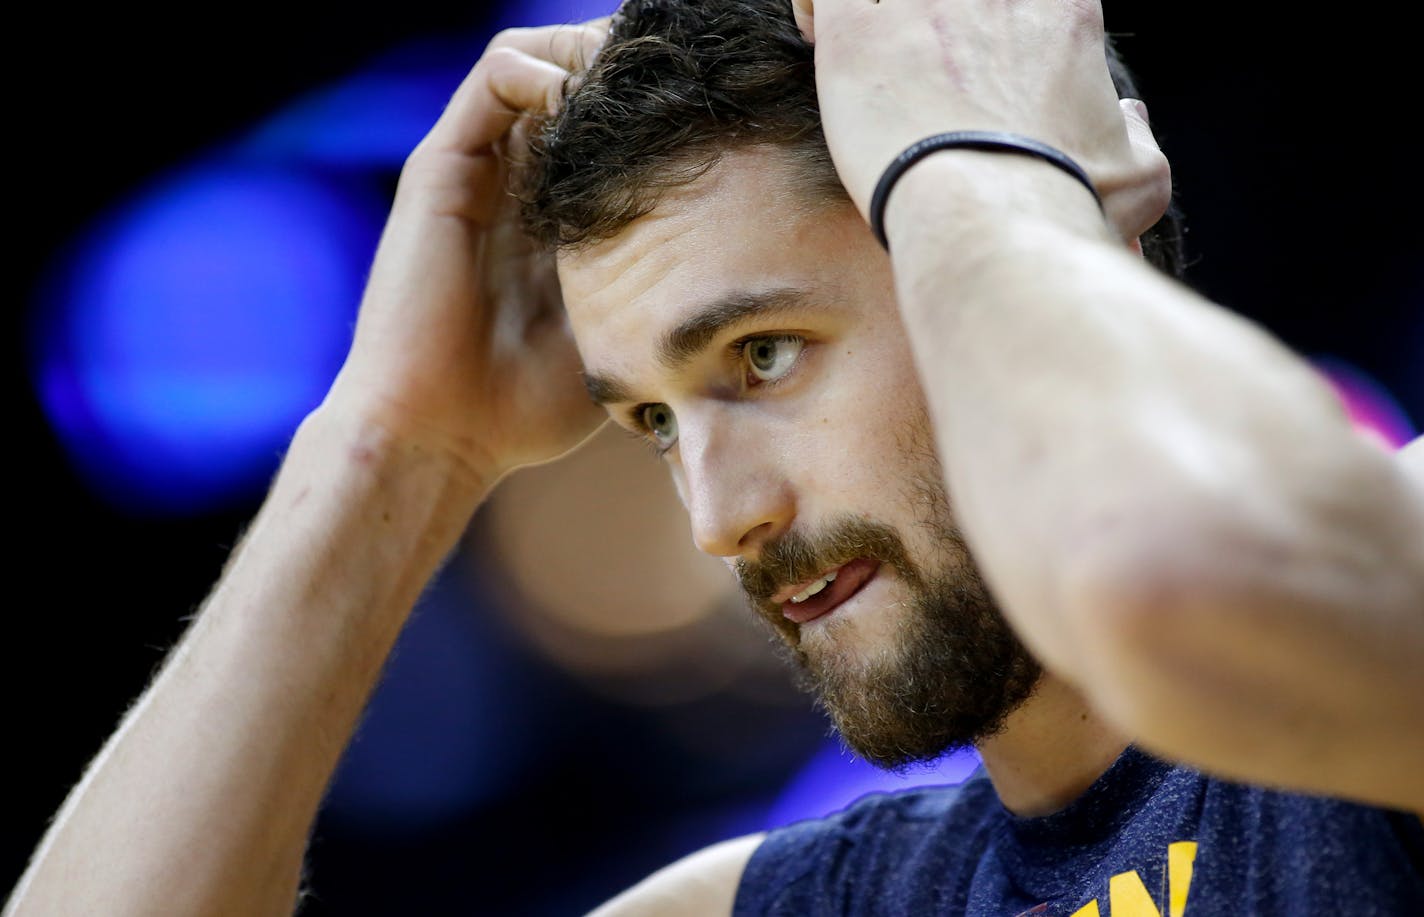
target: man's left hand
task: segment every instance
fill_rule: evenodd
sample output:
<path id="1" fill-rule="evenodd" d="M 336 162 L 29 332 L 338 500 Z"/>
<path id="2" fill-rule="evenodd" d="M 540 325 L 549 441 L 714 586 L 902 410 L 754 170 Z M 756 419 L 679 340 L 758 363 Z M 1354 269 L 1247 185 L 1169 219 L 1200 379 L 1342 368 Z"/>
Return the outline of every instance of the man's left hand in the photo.
<path id="1" fill-rule="evenodd" d="M 1133 240 L 1155 222 L 1165 208 L 1163 177 L 1168 167 L 1135 100 L 1118 100 L 1106 65 L 1104 25 L 1099 0 L 1030 0 L 1012 3 L 986 0 L 790 0 L 801 31 L 815 43 L 816 78 L 826 139 L 843 185 L 864 215 L 879 175 L 904 148 L 930 135 L 953 130 L 997 130 L 1026 135 L 1065 152 L 1087 170 L 1104 201 L 1110 221 L 1123 240 Z"/>

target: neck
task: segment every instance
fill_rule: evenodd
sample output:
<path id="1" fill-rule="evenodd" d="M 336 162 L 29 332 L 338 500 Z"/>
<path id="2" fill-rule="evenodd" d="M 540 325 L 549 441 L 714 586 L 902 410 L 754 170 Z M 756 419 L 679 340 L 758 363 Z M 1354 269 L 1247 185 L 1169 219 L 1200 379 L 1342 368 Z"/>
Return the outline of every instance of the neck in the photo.
<path id="1" fill-rule="evenodd" d="M 1009 717 L 1004 731 L 978 745 L 983 763 L 1003 805 L 1016 815 L 1030 817 L 1050 814 L 1067 806 L 1103 774 L 1129 744 L 1127 739 L 1099 717 L 1076 690 L 1046 672 L 1033 696 Z"/>

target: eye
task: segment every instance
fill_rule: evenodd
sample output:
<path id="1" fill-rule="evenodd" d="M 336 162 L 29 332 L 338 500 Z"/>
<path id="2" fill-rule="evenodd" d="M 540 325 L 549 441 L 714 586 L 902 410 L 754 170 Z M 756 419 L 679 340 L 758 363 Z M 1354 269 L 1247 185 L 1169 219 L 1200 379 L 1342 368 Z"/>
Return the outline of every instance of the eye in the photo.
<path id="1" fill-rule="evenodd" d="M 794 335 L 771 335 L 747 339 L 742 347 L 750 373 L 759 381 L 774 382 L 785 376 L 794 365 L 805 344 L 805 339 Z"/>
<path id="2" fill-rule="evenodd" d="M 641 417 L 644 426 L 657 442 L 660 450 L 665 451 L 675 443 L 678 431 L 676 418 L 672 410 L 666 403 L 648 404 L 642 408 Z"/>

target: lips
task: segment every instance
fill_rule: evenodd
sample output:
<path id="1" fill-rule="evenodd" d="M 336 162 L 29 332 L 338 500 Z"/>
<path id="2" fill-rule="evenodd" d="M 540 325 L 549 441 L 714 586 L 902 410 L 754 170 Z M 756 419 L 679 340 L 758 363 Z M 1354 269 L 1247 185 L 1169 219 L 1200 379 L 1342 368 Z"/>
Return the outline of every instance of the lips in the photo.
<path id="1" fill-rule="evenodd" d="M 791 603 L 785 589 L 779 596 L 782 614 L 789 620 L 801 625 L 827 614 L 857 593 L 878 571 L 881 562 L 867 558 L 857 558 L 837 569 L 835 579 L 819 592 L 800 603 Z M 798 587 L 789 594 L 797 594 L 804 587 Z"/>

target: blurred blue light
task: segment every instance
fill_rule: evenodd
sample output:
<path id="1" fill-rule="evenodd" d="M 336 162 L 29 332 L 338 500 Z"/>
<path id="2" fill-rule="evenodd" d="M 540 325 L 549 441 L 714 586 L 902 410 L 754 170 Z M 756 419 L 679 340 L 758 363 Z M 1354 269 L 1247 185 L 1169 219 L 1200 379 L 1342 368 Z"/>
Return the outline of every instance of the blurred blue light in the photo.
<path id="1" fill-rule="evenodd" d="M 91 229 L 54 268 L 33 317 L 31 369 L 43 408 L 81 476 L 107 500 L 136 513 L 193 513 L 248 499 L 265 486 L 294 427 L 323 394 L 341 362 L 387 201 L 366 201 L 368 191 L 384 189 L 436 118 L 484 45 L 464 39 L 432 38 L 393 49 L 353 76 L 301 97 L 199 166 L 165 179 Z M 504 10 L 522 23 L 573 21 L 612 11 L 613 0 L 539 0 Z"/>
<path id="2" fill-rule="evenodd" d="M 805 819 L 822 817 L 842 809 L 868 793 L 889 792 L 923 786 L 956 785 L 968 778 L 979 765 L 979 757 L 972 748 L 950 753 L 928 766 L 900 774 L 883 771 L 848 753 L 837 739 L 828 740 L 784 789 L 767 814 L 763 828 L 768 829 Z"/>
<path id="3" fill-rule="evenodd" d="M 71 256 L 56 266 L 36 316 L 33 364 L 41 403 L 78 469 L 102 495 L 134 511 L 197 512 L 249 495 L 268 480 L 295 425 L 319 402 L 344 357 L 367 266 L 379 232 L 379 214 L 308 175 L 266 168 L 213 164 L 175 176 L 111 216 L 74 246 Z"/>
<path id="4" fill-rule="evenodd" d="M 326 805 L 339 821 L 389 838 L 390 832 L 427 829 L 433 824 L 456 821 L 508 790 L 510 785 L 528 773 L 553 731 L 530 725 L 549 721 L 545 692 L 499 622 L 503 619 L 487 603 L 488 588 L 470 580 L 458 567 L 447 567 L 427 590 L 404 629 L 357 732 L 333 780 Z"/>
<path id="5" fill-rule="evenodd" d="M 619 5 L 619 0 L 521 0 L 521 2 L 503 4 L 495 23 L 494 28 L 522 27 L 581 22 L 613 13 Z"/>
<path id="6" fill-rule="evenodd" d="M 249 161 L 272 161 L 341 169 L 381 169 L 398 172 L 407 156 L 438 119 L 450 97 L 480 52 L 467 41 L 428 39 L 396 48 L 362 71 L 335 84 L 303 95 L 263 122 L 236 145 L 235 153 Z"/>

